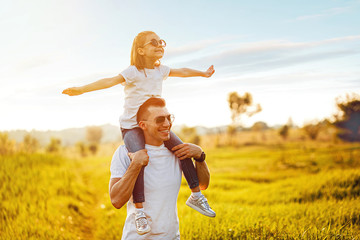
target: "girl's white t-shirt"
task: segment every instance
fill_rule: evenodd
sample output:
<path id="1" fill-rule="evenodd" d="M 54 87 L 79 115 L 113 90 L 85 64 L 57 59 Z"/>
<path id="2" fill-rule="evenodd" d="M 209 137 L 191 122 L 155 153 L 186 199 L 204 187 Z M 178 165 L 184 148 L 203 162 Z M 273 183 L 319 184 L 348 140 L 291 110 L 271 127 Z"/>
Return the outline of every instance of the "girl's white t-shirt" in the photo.
<path id="1" fill-rule="evenodd" d="M 125 94 L 124 113 L 120 118 L 120 126 L 125 129 L 131 129 L 137 127 L 136 115 L 139 108 L 145 101 L 152 97 L 161 97 L 162 91 L 162 82 L 169 76 L 170 70 L 169 66 L 161 65 L 152 69 L 144 69 L 139 71 L 133 64 L 126 69 L 120 73 L 124 77 L 125 81 L 125 86 L 124 90 Z"/>
<path id="2" fill-rule="evenodd" d="M 144 235 L 137 234 L 135 224 L 135 209 L 132 196 L 127 203 L 127 216 L 125 222 L 121 239 L 125 240 L 140 239 L 148 240 L 155 239 L 180 240 L 179 225 L 179 221 L 177 213 L 177 199 L 181 183 L 182 173 L 180 165 L 180 160 L 162 144 L 161 146 L 154 146 L 145 144 L 149 158 L 149 163 L 144 169 L 144 186 L 145 202 L 143 203 L 144 209 L 151 227 L 151 231 Z M 127 154 L 128 152 L 124 144 L 115 151 L 113 156 L 110 168 L 111 174 L 111 178 L 122 178 L 126 172 L 131 162 Z"/>

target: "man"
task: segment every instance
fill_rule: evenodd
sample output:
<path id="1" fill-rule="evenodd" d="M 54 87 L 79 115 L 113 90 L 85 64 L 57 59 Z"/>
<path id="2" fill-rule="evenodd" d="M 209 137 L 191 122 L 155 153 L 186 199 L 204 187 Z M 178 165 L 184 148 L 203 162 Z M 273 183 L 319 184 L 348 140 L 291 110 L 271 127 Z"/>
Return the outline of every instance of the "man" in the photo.
<path id="1" fill-rule="evenodd" d="M 205 155 L 199 146 L 192 144 L 182 144 L 173 148 L 174 153 L 170 152 L 164 145 L 164 141 L 167 141 L 170 137 L 170 131 L 172 124 L 172 118 L 165 106 L 165 101 L 160 98 L 151 98 L 140 107 L 138 114 L 138 125 L 143 131 L 146 145 L 145 150 L 141 150 L 134 153 L 128 153 L 125 146 L 120 146 L 116 151 L 113 157 L 111 165 L 111 176 L 109 187 L 111 201 L 114 207 L 121 208 L 127 201 L 127 216 L 124 227 L 122 239 L 180 239 L 179 228 L 179 224 L 176 204 L 181 182 L 181 171 L 179 159 L 190 158 L 194 158 L 196 170 L 198 176 L 200 189 L 205 190 L 208 186 L 210 178 L 210 174 L 205 159 Z M 151 231 L 141 236 L 137 234 L 134 215 L 136 216 L 134 204 L 130 200 L 137 177 L 140 171 L 143 166 L 146 166 L 144 174 L 145 193 L 146 199 L 144 203 L 144 209 L 146 209 L 146 216 L 151 226 Z M 215 214 L 209 206 L 205 197 L 195 200 L 197 201 L 188 200 L 187 205 L 199 208 L 214 217 Z"/>

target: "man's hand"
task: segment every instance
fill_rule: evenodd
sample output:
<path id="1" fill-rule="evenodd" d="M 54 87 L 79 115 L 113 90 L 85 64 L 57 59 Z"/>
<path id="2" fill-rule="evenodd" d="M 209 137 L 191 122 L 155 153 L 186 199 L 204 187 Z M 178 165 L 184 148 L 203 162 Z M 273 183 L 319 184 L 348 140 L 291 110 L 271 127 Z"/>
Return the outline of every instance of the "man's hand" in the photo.
<path id="1" fill-rule="evenodd" d="M 71 87 L 73 88 L 68 88 L 62 91 L 64 92 L 61 93 L 69 95 L 70 96 L 74 96 L 83 94 L 83 92 L 81 88 L 79 87 Z"/>
<path id="2" fill-rule="evenodd" d="M 194 144 L 189 143 L 185 143 L 183 144 L 182 144 L 175 146 L 172 150 L 176 156 L 177 157 L 181 160 L 183 160 L 187 158 L 199 158 L 201 157 L 202 149 L 198 146 Z"/>
<path id="3" fill-rule="evenodd" d="M 128 155 L 134 164 L 139 164 L 141 166 L 147 166 L 149 161 L 149 157 L 145 148 L 134 153 L 130 153 L 129 151 Z"/>
<path id="4" fill-rule="evenodd" d="M 207 77 L 208 78 L 212 76 L 214 72 L 215 72 L 214 67 L 212 64 L 204 73 L 204 77 Z"/>

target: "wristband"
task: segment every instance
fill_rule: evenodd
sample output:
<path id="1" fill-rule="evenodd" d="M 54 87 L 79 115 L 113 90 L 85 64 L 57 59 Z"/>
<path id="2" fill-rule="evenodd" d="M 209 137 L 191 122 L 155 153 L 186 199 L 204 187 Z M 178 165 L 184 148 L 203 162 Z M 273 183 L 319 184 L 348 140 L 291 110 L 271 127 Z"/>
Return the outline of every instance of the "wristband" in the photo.
<path id="1" fill-rule="evenodd" d="M 198 158 L 194 158 L 195 161 L 199 162 L 203 162 L 204 161 L 206 156 L 204 152 L 202 152 L 200 158 L 196 159 Z"/>

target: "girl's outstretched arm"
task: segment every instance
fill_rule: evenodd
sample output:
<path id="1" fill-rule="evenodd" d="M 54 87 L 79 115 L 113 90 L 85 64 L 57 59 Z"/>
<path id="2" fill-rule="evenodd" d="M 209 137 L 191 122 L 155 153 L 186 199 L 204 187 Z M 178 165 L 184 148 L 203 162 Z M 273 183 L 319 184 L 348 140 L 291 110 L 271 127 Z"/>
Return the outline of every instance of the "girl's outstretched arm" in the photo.
<path id="1" fill-rule="evenodd" d="M 108 88 L 121 83 L 125 82 L 125 80 L 122 75 L 117 75 L 117 76 L 110 78 L 105 78 L 89 84 L 79 87 L 74 87 L 65 89 L 62 93 L 71 96 L 79 95 L 88 92 L 103 89 Z"/>
<path id="2" fill-rule="evenodd" d="M 192 69 L 187 68 L 175 69 L 171 69 L 169 75 L 169 76 L 174 77 L 197 77 L 199 76 L 208 78 L 212 76 L 215 71 L 213 65 L 212 65 L 205 71 L 200 71 Z"/>

